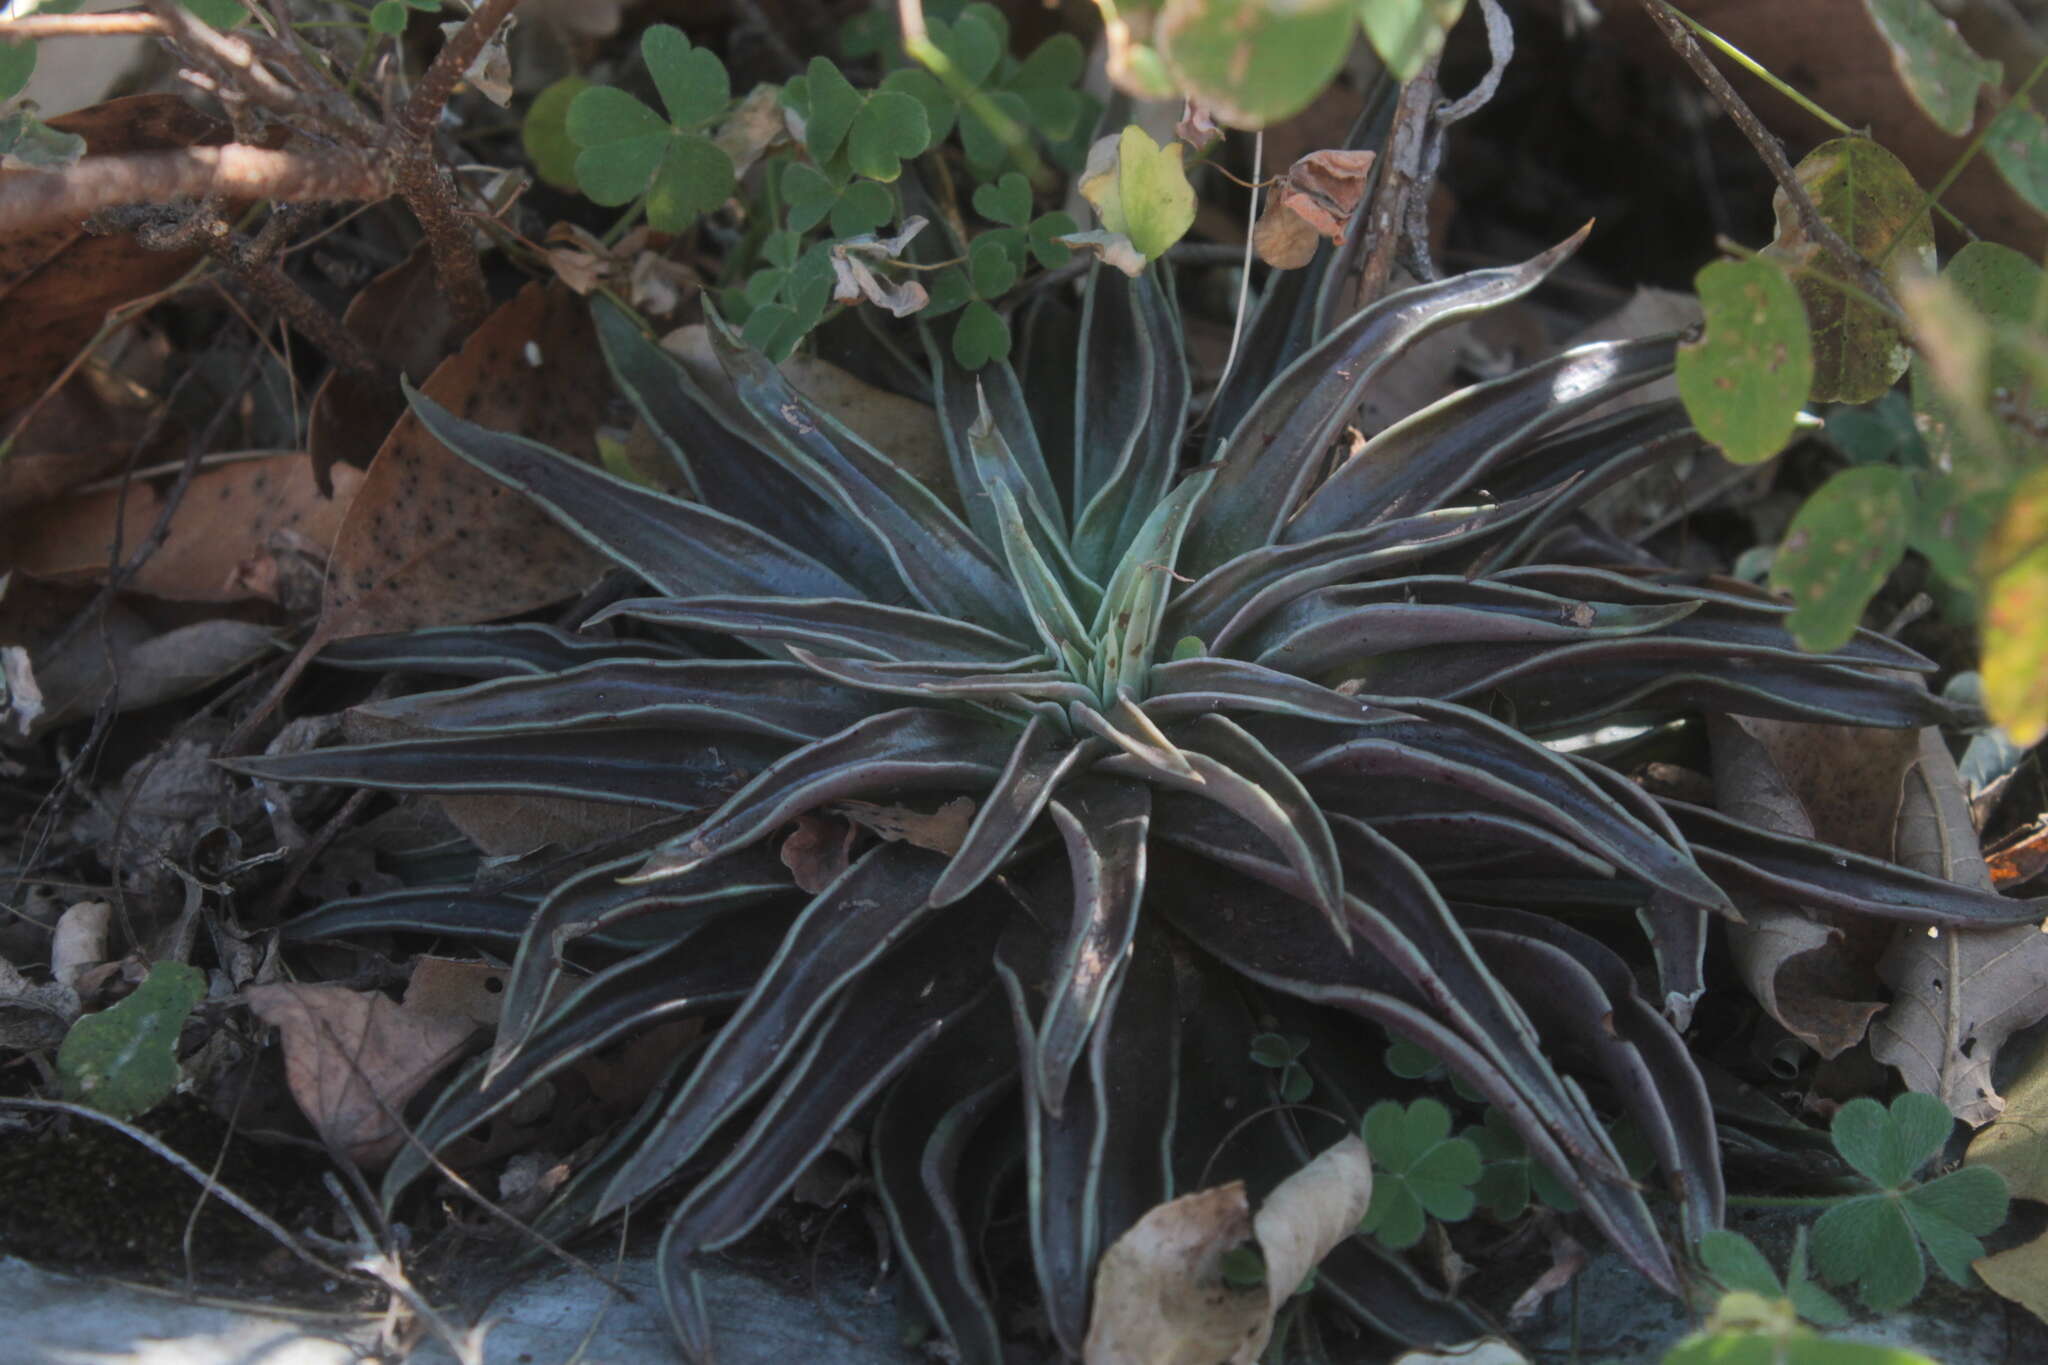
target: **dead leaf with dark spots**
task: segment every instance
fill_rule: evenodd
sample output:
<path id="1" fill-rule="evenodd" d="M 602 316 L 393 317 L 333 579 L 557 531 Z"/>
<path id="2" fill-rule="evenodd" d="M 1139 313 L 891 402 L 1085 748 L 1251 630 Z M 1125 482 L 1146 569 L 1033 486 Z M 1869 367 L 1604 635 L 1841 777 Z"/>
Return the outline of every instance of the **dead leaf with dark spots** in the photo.
<path id="1" fill-rule="evenodd" d="M 401 1000 L 405 1008 L 419 1014 L 463 1018 L 483 1028 L 495 1030 L 499 1020 L 507 972 L 503 966 L 481 961 L 470 961 L 422 955 L 413 961 L 411 976 Z"/>
<path id="2" fill-rule="evenodd" d="M 279 575 L 273 560 L 275 536 L 288 535 L 294 544 L 323 557 L 331 548 L 364 475 L 353 469 L 338 470 L 332 497 L 320 493 L 303 452 L 222 458 L 196 475 L 179 499 L 163 541 L 124 584 L 129 590 L 176 601 L 223 602 L 261 598 L 278 601 Z M 0 563 L 50 579 L 105 580 L 118 526 L 125 561 L 160 517 L 165 478 L 79 492 L 38 510 L 0 550 Z"/>
<path id="3" fill-rule="evenodd" d="M 360 993 L 333 986 L 283 984 L 252 987 L 244 995 L 257 1018 L 280 1029 L 289 1089 L 301 1109 L 327 1143 L 361 1166 L 382 1166 L 405 1141 L 399 1117 L 407 1102 L 435 1075 L 458 1057 L 477 1027 L 470 1019 L 414 1012 L 376 993 Z"/>
<path id="4" fill-rule="evenodd" d="M 143 249 L 130 233 L 88 234 L 79 223 L 0 235 L 0 307 L 7 319 L 6 344 L 0 347 L 0 428 L 24 407 L 36 401 L 100 330 L 111 310 L 165 289 L 203 257 L 203 248 L 158 253 Z M 86 138 L 89 156 L 101 156 L 225 143 L 231 134 L 227 125 L 172 94 L 149 94 L 118 99 L 48 120 L 50 127 Z M 0 170 L 0 184 L 9 176 L 45 174 L 34 170 Z"/>
<path id="5" fill-rule="evenodd" d="M 1982 1126 L 2005 1108 L 1990 1079 L 2002 1046 L 2015 1032 L 2048 1015 L 2048 934 L 2031 922 L 1997 929 L 1930 931 L 1901 925 L 1877 971 L 1894 992 L 1893 1003 L 1870 1026 L 1872 1051 L 1879 1061 L 1896 1068 L 1909 1087 L 1940 1099 L 1965 1122 Z M 1908 774 L 1897 824 L 1895 859 L 1915 870 L 1986 890 L 1993 880 L 1980 852 L 1961 779 L 1938 729 L 1922 730 L 1917 764 Z"/>
<path id="6" fill-rule="evenodd" d="M 406 409 L 398 375 L 419 384 L 461 341 L 445 296 L 436 284 L 429 251 L 423 243 L 399 264 L 372 279 L 357 292 L 344 314 L 343 325 L 381 365 L 379 371 L 333 369 L 316 392 L 308 416 L 307 441 L 316 483 L 326 492 L 336 465 L 366 469 Z"/>
<path id="7" fill-rule="evenodd" d="M 398 421 L 378 452 L 340 530 L 330 565 L 323 615 L 311 648 L 356 635 L 501 619 L 573 596 L 599 577 L 605 562 L 526 499 L 489 478 L 437 441 L 410 412 Z M 513 431 L 580 458 L 596 458 L 595 431 L 605 414 L 611 387 L 584 302 L 560 285 L 530 284 L 498 310 L 421 385 L 423 393 L 462 417 L 491 429 Z"/>

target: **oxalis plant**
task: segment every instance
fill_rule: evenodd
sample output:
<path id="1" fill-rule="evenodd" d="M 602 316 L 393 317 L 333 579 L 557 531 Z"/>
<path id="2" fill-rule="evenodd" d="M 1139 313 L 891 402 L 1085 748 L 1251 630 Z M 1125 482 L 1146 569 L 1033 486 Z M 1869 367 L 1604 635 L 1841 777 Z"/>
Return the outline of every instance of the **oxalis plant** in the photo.
<path id="1" fill-rule="evenodd" d="M 1584 234 L 1521 264 L 1425 283 L 1346 313 L 1349 253 L 1331 252 L 1269 284 L 1220 390 L 1196 410 L 1170 268 L 1090 269 L 1074 294 L 1039 289 L 1019 312 L 1016 353 L 969 371 L 928 323 L 876 323 L 876 354 L 937 409 L 951 477 L 923 482 L 813 404 L 712 311 L 722 383 L 700 383 L 615 304 L 596 303 L 596 328 L 614 377 L 674 466 L 670 495 L 412 398 L 421 421 L 463 459 L 536 503 L 645 587 L 567 632 L 531 624 L 443 629 L 332 646 L 332 663 L 471 681 L 358 708 L 386 741 L 233 761 L 252 776 L 418 792 L 539 794 L 618 804 L 646 817 L 636 834 L 535 881 L 427 887 L 328 905 L 290 927 L 296 939 L 396 930 L 460 936 L 513 953 L 496 1045 L 444 1091 L 384 1178 L 389 1202 L 431 1168 L 430 1156 L 593 1051 L 672 1019 L 722 1017 L 631 1121 L 562 1186 L 538 1227 L 560 1237 L 666 1194 L 662 1292 L 686 1355 L 713 1354 L 692 1266 L 753 1228 L 843 1127 L 864 1123 L 870 1174 L 915 1293 L 961 1360 L 1001 1361 L 1004 1311 L 1034 1298 L 1060 1351 L 1082 1353 L 1096 1257 L 1147 1209 L 1177 1193 L 1234 1178 L 1263 1193 L 1328 1140 L 1294 1113 L 1251 1119 L 1308 1070 L 1340 1120 L 1412 1139 L 1401 1167 L 1418 1210 L 1385 1208 L 1377 1237 L 1348 1238 L 1318 1269 L 1305 1311 L 1341 1310 L 1395 1339 L 1450 1343 L 1480 1334 L 1475 1314 L 1425 1288 L 1390 1248 L 1432 1203 L 1434 1111 L 1376 1110 L 1411 1088 L 1379 1064 L 1388 1032 L 1437 1058 L 1501 1116 L 1500 1160 L 1527 1158 L 1656 1287 L 1679 1293 L 1685 1277 L 1656 1198 L 1689 1244 L 1720 1227 L 1725 1202 L 1712 1106 L 1687 1049 L 1612 944 L 1646 932 L 1667 999 L 1694 994 L 1704 920 L 1752 896 L 1929 925 L 1980 926 L 2038 918 L 2044 909 L 1644 793 L 1581 738 L 1610 723 L 1679 724 L 1698 710 L 1893 728 L 1961 719 L 1912 677 L 1932 665 L 1895 641 L 1860 631 L 1829 654 L 1799 649 L 1775 600 L 1651 568 L 1599 567 L 1604 544 L 1573 517 L 1583 499 L 1690 438 L 1676 401 L 1594 412 L 1673 368 L 1673 338 L 1597 343 L 1449 396 L 1330 462 L 1330 449 L 1379 373 L 1422 335 L 1533 291 Z M 808 816 L 885 828 L 807 893 L 780 856 L 785 831 Z M 1621 1117 L 1643 1136 L 1658 1175 L 1639 1183 L 1608 1130 Z M 950 834 L 915 814 L 972 805 Z"/>

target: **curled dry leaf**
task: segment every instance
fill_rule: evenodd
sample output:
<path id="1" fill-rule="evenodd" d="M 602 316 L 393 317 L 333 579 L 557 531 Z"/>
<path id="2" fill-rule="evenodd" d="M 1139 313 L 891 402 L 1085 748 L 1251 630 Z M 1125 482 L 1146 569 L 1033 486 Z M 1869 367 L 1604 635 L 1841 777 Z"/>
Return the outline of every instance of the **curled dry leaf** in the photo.
<path id="1" fill-rule="evenodd" d="M 196 474 L 173 510 L 164 541 L 125 583 L 128 589 L 176 601 L 223 602 L 276 597 L 282 578 L 276 563 L 276 548 L 286 543 L 322 557 L 330 550 L 364 475 L 345 465 L 333 471 L 332 497 L 321 492 L 306 454 L 288 452 L 228 458 Z M 45 578 L 104 580 L 119 527 L 124 562 L 158 518 L 163 504 L 157 481 L 129 483 L 76 493 L 43 507 L 10 538 L 0 560 Z"/>
<path id="2" fill-rule="evenodd" d="M 436 1074 L 457 1057 L 477 1026 L 467 1018 L 415 1013 L 376 993 L 360 993 L 333 986 L 283 984 L 252 987 L 245 995 L 256 1017 L 280 1029 L 288 1084 L 295 1101 L 326 1142 L 362 1166 L 382 1165 L 405 1141 L 398 1116 L 408 1101 Z"/>
<path id="3" fill-rule="evenodd" d="M 1214 117 L 1214 112 L 1188 97 L 1184 102 L 1183 113 L 1175 129 L 1176 135 L 1199 154 L 1223 135 Z"/>
<path id="4" fill-rule="evenodd" d="M 798 888 L 811 895 L 817 895 L 845 872 L 850 863 L 850 850 L 857 828 L 850 820 L 805 813 L 797 818 L 796 827 L 784 840 L 779 850 L 779 859 L 790 872 Z"/>
<path id="5" fill-rule="evenodd" d="M 70 905 L 60 917 L 53 934 L 51 950 L 51 973 L 56 982 L 75 988 L 82 971 L 108 960 L 107 944 L 112 912 L 110 903 L 103 901 L 85 901 Z"/>
<path id="6" fill-rule="evenodd" d="M 1265 1350 L 1276 1313 L 1332 1247 L 1355 1232 L 1371 1201 L 1371 1158 L 1361 1138 L 1351 1134 L 1277 1186 L 1253 1218 L 1241 1181 L 1197 1192 L 1153 1208 L 1104 1253 L 1096 1274 L 1095 1306 L 1084 1351 L 1086 1365 L 1250 1365 Z M 1233 1287 L 1222 1276 L 1222 1260 L 1229 1251 L 1255 1238 L 1267 1268 L 1264 1286 Z"/>
<path id="7" fill-rule="evenodd" d="M 1254 247 L 1261 259 L 1278 268 L 1291 269 L 1308 264 L 1320 238 L 1342 243 L 1359 208 L 1375 155 L 1374 151 L 1334 150 L 1315 151 L 1298 159 L 1273 187 L 1253 235 Z"/>
<path id="8" fill-rule="evenodd" d="M 157 634 L 131 613 L 110 609 L 103 636 L 85 630 L 73 636 L 53 657 L 33 659 L 35 684 L 40 694 L 41 710 L 27 722 L 17 710 L 11 720 L 31 736 L 95 713 L 110 696 L 118 714 L 189 696 L 276 650 L 279 640 L 269 627 L 229 618 L 211 619 Z"/>
<path id="9" fill-rule="evenodd" d="M 2048 935 L 2031 923 L 2001 929 L 1928 931 L 1901 926 L 1878 967 L 1879 976 L 1895 991 L 1892 1003 L 1871 1025 L 1872 1052 L 1878 1060 L 1896 1068 L 1909 1087 L 1938 1097 L 1965 1121 L 1978 1126 L 1995 1119 L 2006 1105 L 1992 1085 L 1992 1069 L 2008 1037 L 2048 1015 Z M 1913 869 L 1986 890 L 1993 882 L 1978 847 L 1961 781 L 1938 730 L 1922 730 L 1917 764 L 1908 773 L 1897 825 L 1896 859 Z"/>
<path id="10" fill-rule="evenodd" d="M 1058 236 L 1054 240 L 1071 248 L 1091 253 L 1108 265 L 1133 278 L 1142 274 L 1147 260 L 1124 233 L 1097 229 Z"/>
<path id="11" fill-rule="evenodd" d="M 1881 732 L 1840 727 L 1795 725 L 1718 715 L 1709 718 L 1716 794 L 1719 807 L 1737 818 L 1797 837 L 1830 837 L 1867 848 L 1877 806 L 1887 827 L 1893 816 L 1905 757 Z M 1726 926 L 1737 973 L 1768 1015 L 1823 1058 L 1834 1058 L 1862 1040 L 1872 1017 L 1884 1007 L 1876 992 L 1875 962 L 1883 941 L 1870 922 L 1784 903 L 1743 901 L 1739 906 L 1746 923 Z"/>
<path id="12" fill-rule="evenodd" d="M 773 85 L 759 84 L 745 97 L 719 127 L 712 140 L 729 156 L 736 177 L 742 177 L 770 149 L 789 140 L 788 128 L 781 103 L 781 88 Z"/>
<path id="13" fill-rule="evenodd" d="M 897 261 L 906 246 L 922 231 L 929 221 L 917 215 L 906 219 L 899 233 L 882 239 L 869 232 L 832 243 L 831 258 L 835 279 L 834 300 L 854 304 L 864 299 L 884 308 L 899 318 L 921 310 L 930 300 L 925 287 L 913 280 L 897 281 L 876 273 L 875 265 Z"/>

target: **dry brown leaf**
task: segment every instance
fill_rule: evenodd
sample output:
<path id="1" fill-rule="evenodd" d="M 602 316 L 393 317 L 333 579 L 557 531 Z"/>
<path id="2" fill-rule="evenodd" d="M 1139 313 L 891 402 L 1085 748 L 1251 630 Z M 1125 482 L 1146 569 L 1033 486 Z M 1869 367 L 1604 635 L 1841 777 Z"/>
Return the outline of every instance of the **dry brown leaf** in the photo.
<path id="1" fill-rule="evenodd" d="M 276 650 L 279 641 L 271 628 L 230 618 L 209 619 L 158 634 L 118 604 L 106 613 L 107 627 L 99 636 L 89 630 L 76 633 L 53 657 L 33 660 L 33 680 L 40 695 L 41 711 L 23 725 L 18 709 L 13 720 L 30 736 L 95 713 L 112 692 L 115 712 L 128 712 L 183 697 L 211 685 Z"/>
<path id="2" fill-rule="evenodd" d="M 0 347 L 0 429 L 16 412 L 35 400 L 97 333 L 111 309 L 165 289 L 204 255 L 201 249 L 165 252 L 144 251 L 129 233 L 93 235 L 75 224 L 0 235 L 0 306 L 7 320 L 6 344 Z M 51 127 L 85 138 L 89 155 L 102 156 L 227 142 L 230 128 L 172 94 L 150 94 L 117 99 L 48 120 Z M 0 171 L 0 184 L 9 176 L 44 174 L 36 171 Z"/>
<path id="3" fill-rule="evenodd" d="M 496 1030 L 500 1015 L 506 975 L 504 967 L 485 962 L 425 956 L 417 957 L 400 1004 L 417 1014 L 466 1019 L 485 1029 Z"/>
<path id="4" fill-rule="evenodd" d="M 1260 1286 L 1233 1287 L 1222 1278 L 1221 1258 L 1252 1236 L 1252 1218 L 1242 1181 L 1186 1195 L 1151 1209 L 1103 1254 L 1096 1272 L 1094 1306 L 1084 1353 L 1085 1365 L 1209 1365 L 1236 1358 L 1239 1349 L 1269 1331 L 1266 1291 Z"/>
<path id="5" fill-rule="evenodd" d="M 1977 1133 L 1970 1144 L 1965 1164 L 1989 1166 L 2002 1176 L 2016 1199 L 2048 1203 L 2048 1050 L 2038 1048 L 2006 1093 L 2006 1107 L 1994 1122 Z M 1974 1262 L 1974 1267 L 1989 1287 L 2048 1321 L 2048 1234 Z"/>
<path id="6" fill-rule="evenodd" d="M 720 125 L 713 139 L 732 161 L 735 175 L 742 178 L 769 149 L 790 141 L 782 103 L 780 86 L 759 83 L 734 109 Z"/>
<path id="7" fill-rule="evenodd" d="M 1795 724 L 1716 715 L 1709 719 L 1717 803 L 1730 815 L 1771 830 L 1805 838 L 1820 837 L 1875 856 L 1890 856 L 1889 830 L 1897 812 L 1902 775 L 1918 746 L 1916 737 L 1858 728 Z M 1743 901 L 1739 906 L 1747 923 L 1726 927 L 1738 974 L 1767 1014 L 1823 1058 L 1834 1058 L 1860 1042 L 1883 1003 L 1877 997 L 1876 961 L 1885 940 L 1867 920 L 1784 903 Z"/>
<path id="8" fill-rule="evenodd" d="M 1273 188 L 1268 213 L 1280 211 L 1301 219 L 1319 235 L 1337 243 L 1343 242 L 1359 207 L 1376 153 L 1369 150 L 1325 149 L 1298 158 Z"/>
<path id="9" fill-rule="evenodd" d="M 378 452 L 340 530 L 330 564 L 324 612 L 312 647 L 355 635 L 499 619 L 563 599 L 587 587 L 603 569 L 603 561 L 524 498 L 480 473 L 434 439 L 413 414 L 401 417 Z M 531 284 L 498 310 L 421 385 L 423 392 L 457 414 L 491 429 L 513 431 L 583 459 L 595 459 L 594 433 L 605 413 L 611 388 L 584 303 L 563 286 Z"/>
<path id="10" fill-rule="evenodd" d="M 1242 1181 L 1197 1192 L 1152 1208 L 1104 1254 L 1096 1273 L 1094 1310 L 1084 1351 L 1086 1365 L 1251 1365 L 1266 1348 L 1275 1315 L 1333 1246 L 1355 1232 L 1371 1201 L 1371 1158 L 1361 1138 L 1351 1134 L 1274 1188 L 1255 1218 L 1250 1216 Z M 1264 1257 L 1266 1284 L 1238 1290 L 1222 1279 L 1221 1262 L 1225 1253 L 1255 1238 Z"/>
<path id="11" fill-rule="evenodd" d="M 973 820 L 977 804 L 971 797 L 959 796 L 947 802 L 934 812 L 927 813 L 903 806 L 874 804 L 855 800 L 835 802 L 833 810 L 889 841 L 902 841 L 922 849 L 949 854 L 959 851 Z"/>
<path id="12" fill-rule="evenodd" d="M 2006 1104 L 1992 1086 L 1991 1071 L 2007 1038 L 2048 1014 L 2048 935 L 2032 923 L 1998 929 L 1929 931 L 1902 926 L 1877 968 L 1879 975 L 1894 991 L 1893 1003 L 1871 1025 L 1872 1051 L 1879 1061 L 1896 1068 L 1910 1088 L 1937 1096 L 1965 1121 L 1978 1126 L 1995 1119 Z M 1993 883 L 1978 847 L 1960 777 L 1938 730 L 1922 730 L 1918 762 L 1909 775 L 1899 816 L 1895 858 L 1913 869 L 1988 891 Z"/>
<path id="13" fill-rule="evenodd" d="M 333 498 L 320 493 L 305 454 L 287 452 L 221 460 L 197 474 L 180 498 L 163 541 L 126 583 L 131 590 L 170 600 L 216 602 L 276 597 L 281 579 L 274 560 L 275 547 L 285 542 L 319 556 L 330 550 L 363 476 L 346 466 L 335 473 Z M 127 558 L 160 515 L 161 499 L 156 480 L 78 493 L 41 508 L 0 552 L 0 562 L 51 579 L 103 580 L 118 524 Z"/>
<path id="14" fill-rule="evenodd" d="M 326 491 L 336 465 L 366 469 L 406 409 L 397 377 L 402 374 L 418 385 L 455 347 L 460 340 L 446 297 L 436 284 L 429 250 L 423 242 L 403 261 L 372 279 L 357 292 L 345 311 L 343 324 L 383 368 L 374 372 L 337 368 L 331 371 L 315 395 L 309 412 L 307 444 L 317 484 Z"/>
<path id="15" fill-rule="evenodd" d="M 245 997 L 258 1019 L 280 1028 L 288 1085 L 295 1100 L 325 1141 L 361 1166 L 383 1165 L 405 1140 L 398 1116 L 406 1104 L 432 1077 L 456 1058 L 477 1027 L 470 1019 L 416 1013 L 376 993 L 357 993 L 336 986 L 284 984 L 250 987 Z"/>
<path id="16" fill-rule="evenodd" d="M 850 850 L 857 826 L 843 818 L 806 814 L 798 817 L 795 830 L 785 838 L 779 850 L 780 861 L 789 869 L 798 888 L 812 896 L 820 893 L 846 871 L 850 863 Z"/>

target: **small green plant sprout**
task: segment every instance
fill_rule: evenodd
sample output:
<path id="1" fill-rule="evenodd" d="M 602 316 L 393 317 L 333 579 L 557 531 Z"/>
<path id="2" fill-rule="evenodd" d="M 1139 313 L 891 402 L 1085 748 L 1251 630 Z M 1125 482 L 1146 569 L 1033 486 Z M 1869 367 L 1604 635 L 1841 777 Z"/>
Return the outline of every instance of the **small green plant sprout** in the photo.
<path id="1" fill-rule="evenodd" d="M 146 1112 L 171 1094 L 183 1077 L 176 1058 L 176 1044 L 185 1020 L 206 993 L 205 975 L 195 967 L 178 962 L 159 962 L 131 995 L 108 1009 L 81 1017 L 71 1028 L 58 1050 L 57 1069 L 65 1097 L 117 1118 L 129 1119 Z"/>
<path id="2" fill-rule="evenodd" d="M 1469 1218 L 1477 1203 L 1473 1187 L 1483 1175 L 1480 1149 L 1465 1138 L 1451 1136 L 1451 1112 L 1439 1101 L 1423 1097 L 1404 1107 L 1397 1101 L 1383 1101 L 1370 1108 L 1362 1121 L 1362 1135 L 1373 1160 L 1374 1174 L 1371 1203 L 1359 1229 L 1392 1250 L 1404 1250 L 1420 1240 L 1429 1216 L 1448 1223 Z"/>
<path id="3" fill-rule="evenodd" d="M 1664 1356 L 1662 1365 L 1936 1365 L 1925 1356 L 1900 1348 L 1823 1338 L 1801 1324 L 1792 1304 L 1783 1298 L 1745 1289 L 1726 1293 L 1701 1331 L 1686 1338 Z"/>
<path id="4" fill-rule="evenodd" d="M 1298 1104 L 1308 1100 L 1313 1088 L 1313 1079 L 1299 1060 L 1311 1041 L 1303 1035 L 1289 1035 L 1267 1032 L 1256 1035 L 1251 1041 L 1250 1059 L 1257 1065 L 1279 1071 L 1279 1091 L 1281 1099 L 1287 1104 Z"/>
<path id="5" fill-rule="evenodd" d="M 1848 1313 L 1838 1301 L 1809 1277 L 1806 1228 L 1797 1231 L 1786 1274 L 1782 1282 L 1764 1254 L 1748 1237 L 1728 1229 L 1717 1229 L 1703 1236 L 1697 1246 L 1698 1259 L 1708 1275 L 1726 1292 L 1750 1292 L 1767 1299 L 1787 1300 L 1802 1319 L 1820 1326 L 1836 1326 L 1848 1321 Z"/>
<path id="6" fill-rule="evenodd" d="M 725 201 L 736 187 L 732 158 L 703 130 L 727 113 L 731 89 L 723 63 L 710 51 L 692 46 L 680 29 L 657 24 L 642 34 L 641 53 L 664 107 L 666 118 L 623 89 L 598 85 L 578 91 L 567 106 L 565 126 L 569 138 L 579 150 L 574 163 L 575 182 L 587 197 L 601 205 L 617 207 L 643 200 L 650 226 L 674 234 Z"/>
<path id="7" fill-rule="evenodd" d="M 1924 1248 L 1949 1279 L 1962 1286 L 1972 1282 L 1971 1262 L 1985 1254 L 1980 1238 L 2004 1222 L 2009 1202 L 2004 1178 L 1985 1166 L 1967 1166 L 1922 1184 L 1913 1183 L 1913 1174 L 1943 1146 L 1956 1120 L 1939 1099 L 1911 1092 L 1895 1099 L 1888 1110 L 1869 1097 L 1852 1100 L 1837 1112 L 1830 1130 L 1838 1153 L 1876 1189 L 1832 1203 L 1813 1226 L 1811 1244 L 1816 1267 L 1825 1278 L 1838 1285 L 1857 1284 L 1862 1302 L 1875 1311 L 1891 1311 L 1913 1300 L 1925 1284 Z"/>

